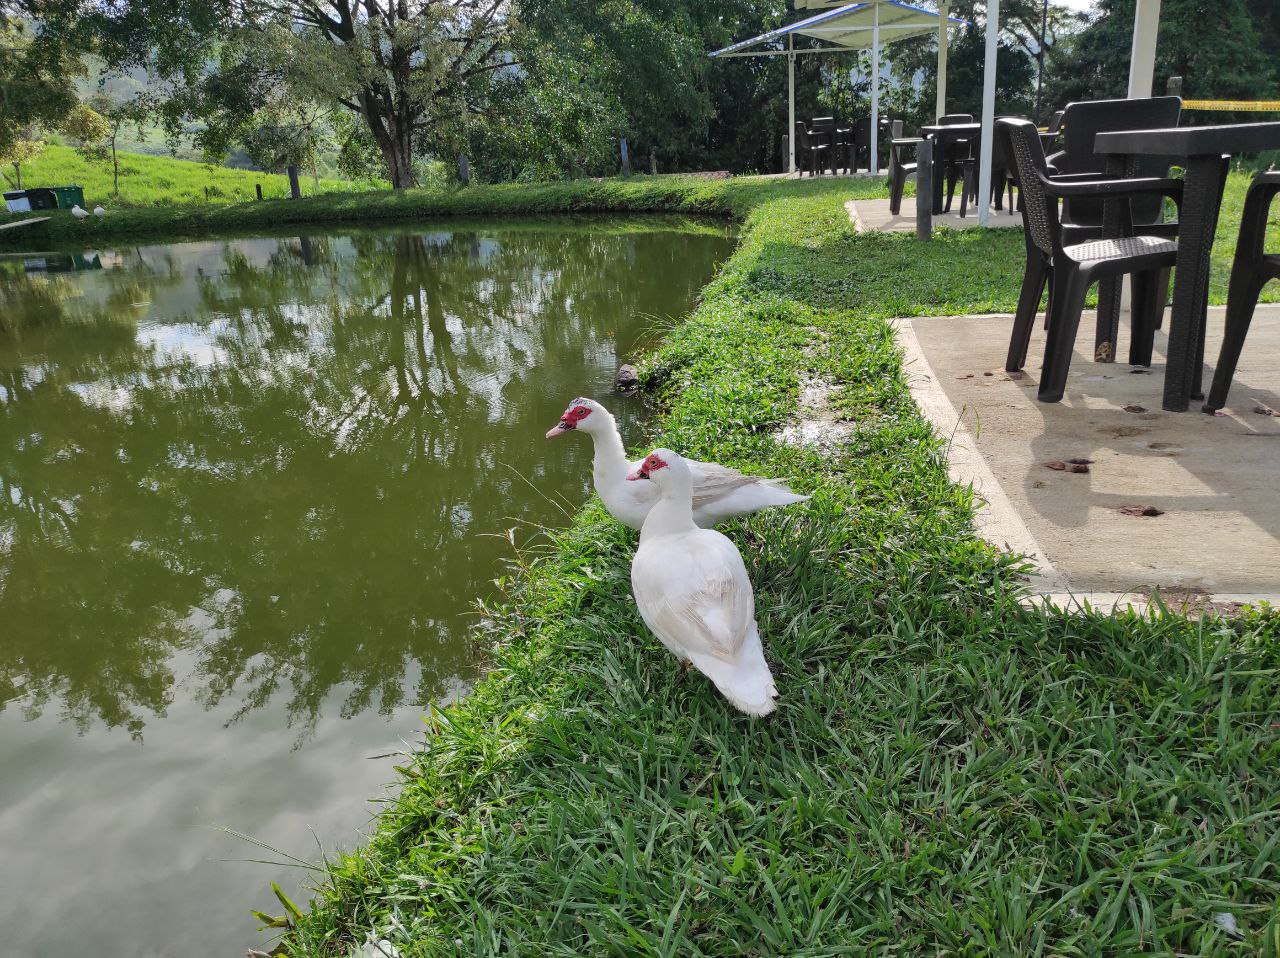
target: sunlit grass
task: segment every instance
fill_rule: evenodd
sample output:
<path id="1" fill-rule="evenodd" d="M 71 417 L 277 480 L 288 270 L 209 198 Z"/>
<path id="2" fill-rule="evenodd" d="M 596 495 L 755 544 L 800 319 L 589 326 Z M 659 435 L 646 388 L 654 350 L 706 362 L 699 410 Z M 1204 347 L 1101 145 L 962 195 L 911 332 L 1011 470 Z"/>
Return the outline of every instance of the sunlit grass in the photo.
<path id="1" fill-rule="evenodd" d="M 1234 620 L 1033 612 L 1019 606 L 1019 563 L 972 536 L 969 494 L 948 482 L 941 447 L 910 399 L 888 317 L 1013 308 L 1022 256 L 1018 234 L 944 234 L 926 247 L 908 237 L 856 236 L 842 207 L 852 185 L 748 183 L 703 194 L 746 220 L 741 246 L 694 312 L 646 362 L 647 382 L 664 411 L 652 443 L 792 480 L 814 498 L 803 507 L 728 524 L 756 583 L 758 615 L 783 699 L 775 717 L 753 721 L 733 713 L 697 673 L 685 674 L 642 626 L 630 597 L 628 571 L 635 538 L 591 505 L 545 547 L 521 555 L 502 602 L 486 611 L 493 670 L 468 699 L 434 715 L 365 848 L 329 862 L 329 877 L 287 943 L 291 955 L 342 955 L 374 930 L 406 955 L 940 955 L 1276 954 L 1280 937 L 1280 648 L 1276 618 L 1262 612 Z M 835 386 L 834 407 L 852 423 L 848 440 L 828 453 L 779 444 L 775 434 L 797 416 L 800 385 L 816 378 Z"/>
<path id="2" fill-rule="evenodd" d="M 114 195 L 111 160 L 88 159 L 69 146 L 48 145 L 36 159 L 23 165 L 23 187 L 28 188 L 69 185 L 82 185 L 89 208 L 99 204 L 111 209 L 132 206 L 159 206 L 200 203 L 226 204 L 256 200 L 255 184 L 261 184 L 266 198 L 286 198 L 289 192 L 287 176 L 143 154 L 120 152 L 119 157 L 121 171 L 119 196 Z M 347 181 L 321 178 L 318 183 L 305 174 L 299 181 L 304 196 L 333 192 L 346 192 L 366 188 Z M 4 173 L 12 180 L 14 175 L 11 168 Z"/>

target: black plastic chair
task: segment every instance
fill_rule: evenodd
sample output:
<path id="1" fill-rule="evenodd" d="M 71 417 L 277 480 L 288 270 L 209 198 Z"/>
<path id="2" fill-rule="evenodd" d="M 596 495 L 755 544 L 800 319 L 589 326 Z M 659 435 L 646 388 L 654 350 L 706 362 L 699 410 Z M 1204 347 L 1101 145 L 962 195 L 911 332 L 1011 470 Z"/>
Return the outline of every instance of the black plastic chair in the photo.
<path id="1" fill-rule="evenodd" d="M 852 168 L 856 171 L 860 158 L 865 154 L 867 161 L 867 168 L 870 169 L 871 139 L 871 117 L 864 117 L 854 123 L 850 157 Z M 880 152 L 884 153 L 892 128 L 892 121 L 887 117 L 881 116 L 880 121 L 880 127 L 878 141 Z"/>
<path id="2" fill-rule="evenodd" d="M 1014 205 L 1014 187 L 1016 183 L 1016 174 L 1012 173 L 1010 161 L 1006 154 L 1005 138 L 996 135 L 993 139 L 992 158 L 992 200 L 997 211 L 1002 209 L 1004 192 L 1008 191 L 1010 216 L 1016 212 Z M 960 160 L 962 189 L 960 217 L 966 219 L 969 202 L 978 203 L 978 177 L 981 143 L 981 137 L 977 136 L 969 141 L 971 155 Z"/>
<path id="3" fill-rule="evenodd" d="M 946 194 L 944 211 L 949 212 L 952 205 L 955 187 L 958 181 L 963 182 L 965 173 L 964 161 L 970 160 L 977 154 L 973 153 L 971 140 L 965 139 L 953 141 L 947 144 L 943 158 L 943 172 Z M 975 122 L 972 114 L 947 114 L 937 119 L 937 125 L 957 125 Z"/>
<path id="4" fill-rule="evenodd" d="M 1280 191 L 1280 170 L 1258 174 L 1254 179 L 1246 197 L 1230 280 L 1223 342 L 1208 399 L 1202 408 L 1207 413 L 1215 412 L 1225 405 L 1239 359 L 1262 288 L 1269 280 L 1280 279 L 1280 254 L 1265 252 L 1264 243 L 1271 205 Z"/>
<path id="5" fill-rule="evenodd" d="M 904 157 L 908 150 L 922 142 L 921 138 L 902 138 L 903 124 L 901 120 L 892 122 L 891 131 L 888 175 L 890 188 L 890 211 L 892 215 L 899 215 L 902 197 L 907 180 L 917 172 L 918 162 L 907 162 Z"/>
<path id="6" fill-rule="evenodd" d="M 1060 124 L 1063 129 L 1063 150 L 1048 158 L 1054 176 L 1067 175 L 1104 174 L 1108 157 L 1094 152 L 1094 140 L 1098 132 L 1175 127 L 1179 125 L 1182 100 L 1175 96 L 1149 98 L 1072 102 L 1065 107 Z M 1066 227 L 1095 229 L 1094 236 L 1100 236 L 1103 222 L 1103 201 L 1093 197 L 1080 197 L 1063 201 L 1062 222 Z M 1163 203 L 1160 196 L 1151 195 L 1133 199 L 1130 205 L 1134 224 L 1144 227 L 1160 224 Z M 1137 159 L 1134 175 L 1140 177 L 1168 177 L 1170 159 L 1145 155 Z M 1160 235 L 1177 236 L 1175 224 L 1156 232 Z"/>
<path id="7" fill-rule="evenodd" d="M 822 161 L 829 155 L 830 145 L 821 141 L 810 133 L 803 121 L 796 121 L 795 130 L 797 152 L 802 153 L 807 164 L 811 176 L 820 174 L 822 167 Z M 800 172 L 803 176 L 803 167 Z"/>
<path id="8" fill-rule="evenodd" d="M 1173 267 L 1177 252 L 1177 242 L 1155 235 L 1133 235 L 1066 245 L 1058 208 L 1059 200 L 1115 198 L 1181 197 L 1180 183 L 1167 178 L 1095 179 L 1050 177 L 1037 129 L 1029 120 L 1003 119 L 996 128 L 1005 139 L 1021 185 L 1023 221 L 1027 238 L 1028 260 L 1023 286 L 1024 299 L 1028 289 L 1042 290 L 1047 277 L 1052 276 L 1049 329 L 1038 397 L 1043 402 L 1058 402 L 1064 393 L 1074 344 L 1088 289 L 1094 282 L 1126 274 L 1133 274 L 1133 324 L 1129 362 L 1134 365 L 1150 366 L 1159 299 L 1158 283 L 1161 271 Z M 1019 309 L 1011 338 L 1005 369 L 1016 372 L 1024 365 L 1035 315 Z"/>

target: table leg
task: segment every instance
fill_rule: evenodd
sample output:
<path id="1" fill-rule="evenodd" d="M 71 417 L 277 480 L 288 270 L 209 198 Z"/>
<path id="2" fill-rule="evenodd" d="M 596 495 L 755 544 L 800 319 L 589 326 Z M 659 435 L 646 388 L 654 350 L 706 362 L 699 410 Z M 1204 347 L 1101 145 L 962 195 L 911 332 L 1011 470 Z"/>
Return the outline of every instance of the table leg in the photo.
<path id="1" fill-rule="evenodd" d="M 933 147 L 933 206 L 932 211 L 934 216 L 940 215 L 943 211 L 943 186 L 945 165 L 944 160 L 946 153 L 946 143 L 944 138 L 935 136 Z"/>
<path id="2" fill-rule="evenodd" d="M 1095 362 L 1115 362 L 1117 349 L 1123 277 L 1100 280 L 1098 294 L 1098 307 L 1095 337 Z M 1103 203 L 1103 236 L 1108 239 L 1121 237 L 1124 199 L 1108 198 Z M 1109 177 L 1124 178 L 1133 176 L 1135 164 L 1132 157 L 1121 155 L 1109 155 L 1107 161 L 1106 173 Z"/>
<path id="3" fill-rule="evenodd" d="M 1221 158 L 1217 156 L 1197 156 L 1186 159 L 1171 320 L 1169 332 L 1168 358 L 1162 407 L 1168 411 L 1186 411 L 1193 393 L 1199 393 L 1202 374 L 1199 364 L 1202 351 L 1203 324 L 1207 308 L 1211 249 L 1216 228 L 1223 175 Z"/>

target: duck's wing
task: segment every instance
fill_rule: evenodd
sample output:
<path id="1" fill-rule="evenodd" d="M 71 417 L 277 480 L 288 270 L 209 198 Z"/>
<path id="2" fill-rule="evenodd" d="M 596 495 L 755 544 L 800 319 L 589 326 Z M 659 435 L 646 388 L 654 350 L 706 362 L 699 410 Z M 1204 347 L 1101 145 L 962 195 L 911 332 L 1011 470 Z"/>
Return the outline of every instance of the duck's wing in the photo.
<path id="1" fill-rule="evenodd" d="M 734 544 L 712 529 L 661 538 L 640 548 L 632 567 L 633 590 L 646 625 L 669 647 L 679 647 L 692 656 L 709 656 L 725 661 L 734 660 L 754 625 L 754 596 L 745 566 Z"/>
<path id="2" fill-rule="evenodd" d="M 760 483 L 761 479 L 718 464 L 687 460 L 693 475 L 693 493 L 692 502 L 695 509 L 726 496 L 739 489 Z"/>

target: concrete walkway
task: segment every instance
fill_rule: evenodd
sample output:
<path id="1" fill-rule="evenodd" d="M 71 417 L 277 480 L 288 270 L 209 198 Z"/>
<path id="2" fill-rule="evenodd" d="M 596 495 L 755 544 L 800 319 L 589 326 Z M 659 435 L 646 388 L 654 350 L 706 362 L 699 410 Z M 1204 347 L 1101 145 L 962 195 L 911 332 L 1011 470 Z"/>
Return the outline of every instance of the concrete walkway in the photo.
<path id="1" fill-rule="evenodd" d="M 1044 331 L 1036 329 L 1025 375 L 1009 377 L 1002 369 L 1012 321 L 1008 316 L 918 318 L 897 324 L 914 396 L 940 433 L 950 438 L 951 473 L 988 503 L 979 516 L 979 532 L 994 544 L 1032 556 L 1041 570 L 1032 588 L 1062 605 L 1082 595 L 1095 604 L 1142 603 L 1154 588 L 1197 605 L 1275 599 L 1280 589 L 1280 308 L 1261 306 L 1257 313 L 1224 414 L 1166 413 L 1160 407 L 1166 337 L 1158 332 L 1156 364 L 1148 371 L 1136 371 L 1125 364 L 1098 364 L 1077 348 L 1065 397 L 1060 404 L 1041 404 L 1035 398 Z M 1207 358 L 1216 360 L 1223 322 L 1221 308 L 1210 310 Z M 1093 317 L 1086 313 L 1078 343 L 1086 350 L 1092 341 Z M 1072 459 L 1089 460 L 1086 471 L 1070 472 Z M 1158 515 L 1128 515 L 1125 511 L 1158 510 Z"/>
<path id="2" fill-rule="evenodd" d="M 862 199 L 846 202 L 846 209 L 859 232 L 880 231 L 903 232 L 916 232 L 916 213 L 914 197 L 904 197 L 900 211 L 896 216 L 890 212 L 890 201 L 886 199 Z M 959 217 L 958 197 L 953 204 L 952 212 L 935 215 L 932 219 L 933 228 L 969 229 L 978 227 L 977 210 L 970 206 L 967 217 Z M 993 210 L 988 223 L 988 228 L 1022 228 L 1021 215 L 1010 215 L 1009 210 Z"/>

